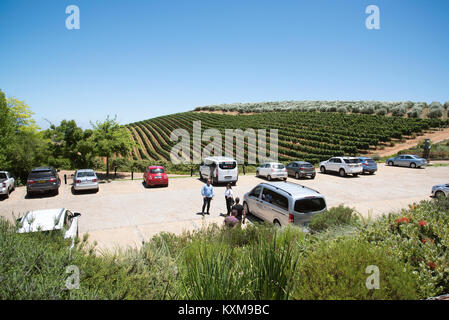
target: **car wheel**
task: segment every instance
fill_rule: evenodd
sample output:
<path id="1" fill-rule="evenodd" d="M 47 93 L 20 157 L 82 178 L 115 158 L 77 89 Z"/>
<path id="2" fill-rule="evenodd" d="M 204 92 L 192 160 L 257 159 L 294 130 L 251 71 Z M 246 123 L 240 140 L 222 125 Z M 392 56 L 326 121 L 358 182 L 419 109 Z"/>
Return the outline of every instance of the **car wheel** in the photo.
<path id="1" fill-rule="evenodd" d="M 249 210 L 249 208 L 246 202 L 243 203 L 243 204 L 246 215 L 250 215 L 251 213 Z"/>
<path id="2" fill-rule="evenodd" d="M 298 179 L 299 179 L 299 174 L 297 173 L 295 173 L 295 178 Z"/>
<path id="3" fill-rule="evenodd" d="M 59 189 L 56 189 L 54 192 L 54 194 L 55 196 L 59 194 Z"/>
<path id="4" fill-rule="evenodd" d="M 410 166 L 412 168 L 416 168 L 416 164 L 415 163 L 411 163 Z"/>
<path id="5" fill-rule="evenodd" d="M 202 176 L 201 172 L 199 172 L 200 180 L 203 180 L 203 176 Z"/>
<path id="6" fill-rule="evenodd" d="M 233 181 L 235 182 L 232 182 L 232 186 L 236 186 L 237 185 L 237 181 Z"/>
<path id="7" fill-rule="evenodd" d="M 256 173 L 256 177 L 259 177 L 259 171 L 257 169 Z"/>
<path id="8" fill-rule="evenodd" d="M 446 196 L 444 192 L 442 191 L 438 191 L 435 193 L 435 197 L 438 198 L 442 198 Z"/>
<path id="9" fill-rule="evenodd" d="M 393 161 L 389 161 L 388 164 L 390 166 L 394 166 L 394 162 Z"/>
<path id="10" fill-rule="evenodd" d="M 345 170 L 341 168 L 339 171 L 340 176 L 344 177 L 345 175 L 346 177 L 346 174 Z"/>
<path id="11" fill-rule="evenodd" d="M 278 220 L 274 220 L 273 224 L 275 228 L 280 228 L 281 226 L 280 222 Z"/>
<path id="12" fill-rule="evenodd" d="M 312 181 L 315 177 L 315 175 L 312 175 L 311 177 Z"/>
<path id="13" fill-rule="evenodd" d="M 373 175 L 374 173 L 374 171 L 369 172 L 370 175 Z"/>
<path id="14" fill-rule="evenodd" d="M 358 173 L 354 173 L 353 176 L 356 177 L 358 176 Z"/>
<path id="15" fill-rule="evenodd" d="M 5 198 L 9 198 L 10 192 L 9 187 L 6 193 Z"/>
<path id="16" fill-rule="evenodd" d="M 76 195 L 77 194 L 77 190 L 73 187 L 72 188 L 72 193 Z"/>
<path id="17" fill-rule="evenodd" d="M 320 169 L 321 173 L 324 173 L 322 174 L 326 173 L 326 168 L 323 166 L 321 166 Z"/>
<path id="18" fill-rule="evenodd" d="M 268 181 L 271 181 L 272 179 L 271 175 L 268 175 L 267 178 Z"/>

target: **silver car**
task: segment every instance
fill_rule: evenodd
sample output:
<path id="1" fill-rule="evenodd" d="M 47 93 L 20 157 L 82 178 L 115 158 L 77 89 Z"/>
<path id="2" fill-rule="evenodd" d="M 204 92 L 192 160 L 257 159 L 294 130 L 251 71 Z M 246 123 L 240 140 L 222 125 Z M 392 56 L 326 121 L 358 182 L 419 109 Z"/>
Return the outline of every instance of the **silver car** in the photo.
<path id="1" fill-rule="evenodd" d="M 97 193 L 99 189 L 98 179 L 93 169 L 81 169 L 76 171 L 73 177 L 73 189 L 76 193 L 76 191 L 87 190 L 95 190 Z"/>
<path id="2" fill-rule="evenodd" d="M 286 167 L 283 164 L 274 162 L 270 162 L 268 163 L 264 163 L 256 169 L 256 176 L 259 177 L 265 177 L 270 181 L 273 179 L 279 179 L 286 180 L 288 175 Z"/>
<path id="3" fill-rule="evenodd" d="M 432 187 L 431 194 L 432 197 L 447 197 L 449 194 L 449 184 L 439 184 L 441 185 L 436 185 Z"/>
<path id="4" fill-rule="evenodd" d="M 262 183 L 258 185 L 249 192 L 244 195 L 243 204 L 245 212 L 256 216 L 263 220 L 278 226 L 284 226 L 288 224 L 302 225 L 306 225 L 313 216 L 326 210 L 326 198 L 317 191 L 301 185 L 289 182 L 271 182 L 269 183 Z"/>
<path id="5" fill-rule="evenodd" d="M 415 168 L 419 168 L 427 165 L 427 161 L 426 160 L 415 155 L 409 155 L 405 154 L 407 155 L 400 155 L 396 157 L 390 158 L 386 160 L 386 164 L 390 166 L 398 166 Z"/>

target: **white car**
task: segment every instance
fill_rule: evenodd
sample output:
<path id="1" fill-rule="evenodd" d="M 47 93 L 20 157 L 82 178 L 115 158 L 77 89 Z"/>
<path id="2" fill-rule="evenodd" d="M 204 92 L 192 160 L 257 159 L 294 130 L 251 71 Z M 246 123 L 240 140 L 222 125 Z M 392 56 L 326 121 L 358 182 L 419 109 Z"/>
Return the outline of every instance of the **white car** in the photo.
<path id="1" fill-rule="evenodd" d="M 9 198 L 9 196 L 10 192 L 15 190 L 15 180 L 9 172 L 5 171 L 0 171 L 0 195 L 7 197 L 5 198 Z"/>
<path id="2" fill-rule="evenodd" d="M 73 190 L 75 191 L 88 190 L 93 190 L 97 192 L 98 192 L 99 188 L 98 179 L 93 169 L 81 169 L 76 171 L 73 177 Z"/>
<path id="3" fill-rule="evenodd" d="M 274 162 L 270 162 L 268 163 L 264 163 L 256 169 L 256 176 L 259 177 L 265 177 L 270 181 L 273 179 L 287 180 L 288 173 L 286 168 L 283 164 Z"/>
<path id="4" fill-rule="evenodd" d="M 439 184 L 441 185 L 436 185 L 432 187 L 431 194 L 432 197 L 445 197 L 449 196 L 449 184 Z"/>
<path id="5" fill-rule="evenodd" d="M 363 172 L 363 167 L 358 157 L 333 157 L 326 161 L 321 162 L 319 166 L 321 173 L 336 172 L 340 174 L 340 176 L 345 176 L 348 174 L 352 174 L 354 177 Z"/>
<path id="6" fill-rule="evenodd" d="M 75 240 L 78 236 L 78 219 L 81 214 L 79 213 L 75 213 L 63 208 L 59 208 L 57 209 L 49 209 L 32 211 L 28 211 L 23 217 L 19 219 L 20 227 L 16 232 L 20 233 L 43 232 L 55 230 L 62 230 L 64 239 L 72 239 L 72 247 L 74 246 Z"/>

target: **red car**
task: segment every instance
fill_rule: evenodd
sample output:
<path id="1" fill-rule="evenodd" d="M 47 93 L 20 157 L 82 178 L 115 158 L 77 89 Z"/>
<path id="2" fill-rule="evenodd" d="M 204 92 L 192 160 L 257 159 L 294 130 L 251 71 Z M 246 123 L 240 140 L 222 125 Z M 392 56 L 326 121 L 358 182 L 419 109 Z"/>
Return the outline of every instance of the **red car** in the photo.
<path id="1" fill-rule="evenodd" d="M 143 176 L 144 182 L 144 186 L 146 187 L 160 185 L 168 186 L 168 177 L 163 166 L 150 166 L 146 168 L 146 169 Z"/>

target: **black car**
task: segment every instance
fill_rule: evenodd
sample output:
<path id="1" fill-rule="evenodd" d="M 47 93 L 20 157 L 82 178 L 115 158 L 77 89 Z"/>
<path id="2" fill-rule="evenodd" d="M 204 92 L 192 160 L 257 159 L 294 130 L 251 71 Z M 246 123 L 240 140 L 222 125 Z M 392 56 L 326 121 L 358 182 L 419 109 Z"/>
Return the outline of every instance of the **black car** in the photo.
<path id="1" fill-rule="evenodd" d="M 59 193 L 59 189 L 61 182 L 58 174 L 56 170 L 52 167 L 39 167 L 33 169 L 29 174 L 27 181 L 27 196 L 36 193 L 52 193 L 56 195 Z"/>
<path id="2" fill-rule="evenodd" d="M 315 167 L 311 164 L 307 162 L 303 161 L 297 161 L 289 163 L 286 167 L 288 176 L 293 176 L 297 179 L 302 178 L 309 177 L 312 179 L 314 179 L 316 175 Z"/>

